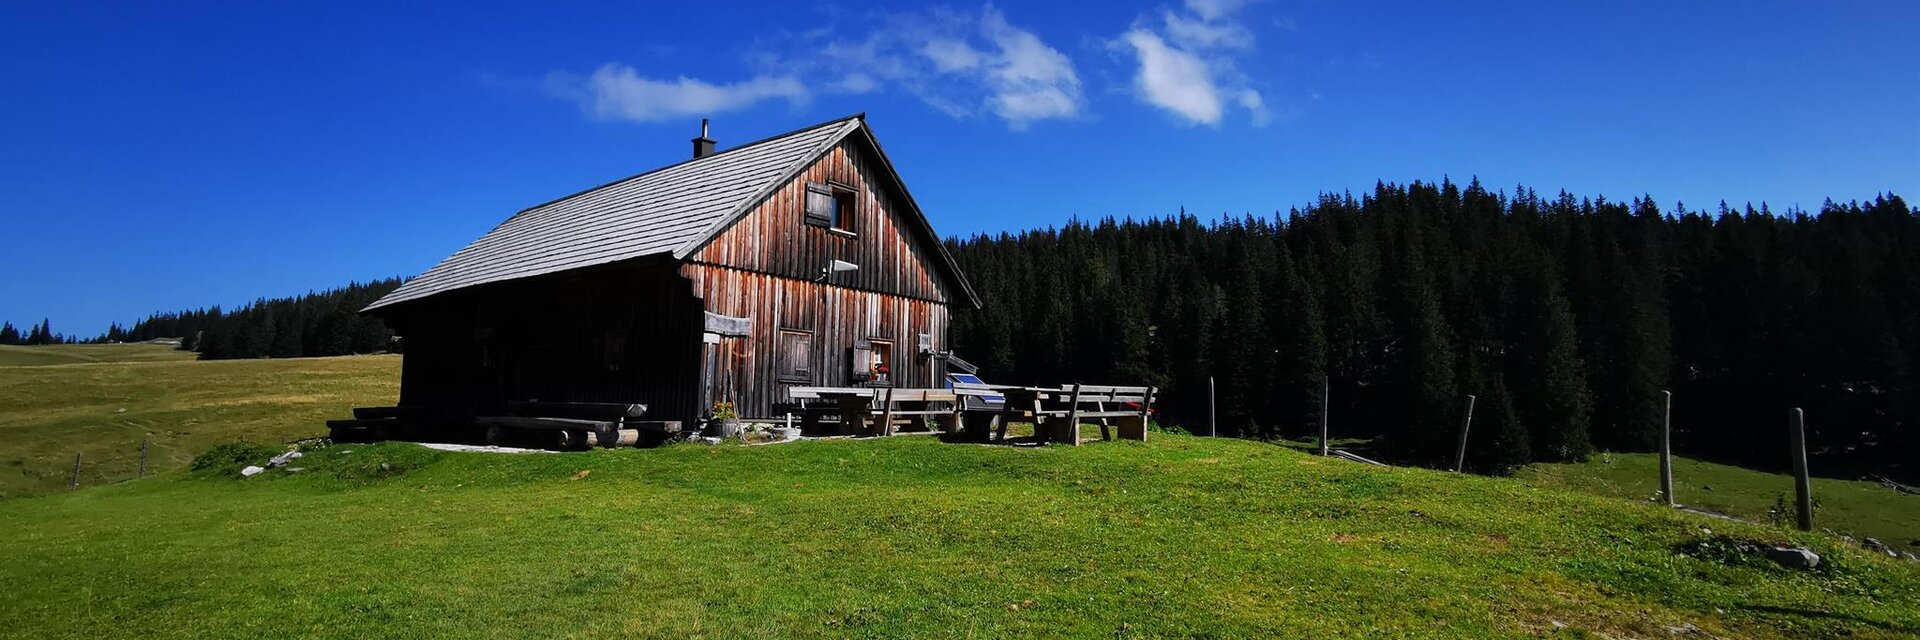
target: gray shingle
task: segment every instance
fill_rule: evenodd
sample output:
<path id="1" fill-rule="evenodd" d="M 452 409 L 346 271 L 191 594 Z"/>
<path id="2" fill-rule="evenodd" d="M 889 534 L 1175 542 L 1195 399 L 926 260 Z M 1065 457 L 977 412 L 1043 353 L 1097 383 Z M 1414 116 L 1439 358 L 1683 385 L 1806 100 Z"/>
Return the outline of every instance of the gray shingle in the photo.
<path id="1" fill-rule="evenodd" d="M 862 123 L 860 116 L 852 116 L 752 143 L 621 180 L 519 212 L 482 237 L 368 307 L 367 311 L 466 287 L 559 272 L 651 255 L 671 254 L 705 241 L 719 226 L 744 213 Z"/>

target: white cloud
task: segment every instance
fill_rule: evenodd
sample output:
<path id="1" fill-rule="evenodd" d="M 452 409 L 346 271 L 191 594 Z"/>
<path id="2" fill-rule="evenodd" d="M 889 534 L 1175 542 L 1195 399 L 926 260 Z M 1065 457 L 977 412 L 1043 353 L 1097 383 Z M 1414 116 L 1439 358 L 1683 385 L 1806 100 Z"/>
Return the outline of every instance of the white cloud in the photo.
<path id="1" fill-rule="evenodd" d="M 1036 120 L 1072 117 L 1079 113 L 1081 105 L 1080 83 L 1071 61 L 1063 54 L 1047 45 L 1031 32 L 1012 27 L 998 11 L 988 6 L 982 18 L 982 32 L 998 47 L 997 55 L 988 62 L 988 84 L 993 91 L 989 101 L 994 112 L 1017 128 Z"/>
<path id="2" fill-rule="evenodd" d="M 1271 121 L 1271 117 L 1265 105 L 1264 100 L 1259 92 L 1250 88 L 1242 90 L 1237 99 L 1238 104 L 1249 112 L 1254 126 L 1264 126 Z"/>
<path id="3" fill-rule="evenodd" d="M 1250 4 L 1251 0 L 1186 0 L 1185 4 L 1188 9 L 1205 21 L 1213 21 L 1227 16 Z"/>
<path id="4" fill-rule="evenodd" d="M 806 101 L 810 93 L 802 83 L 790 76 L 759 75 L 741 82 L 717 84 L 683 76 L 668 81 L 641 76 L 633 67 L 611 63 L 602 66 L 586 78 L 560 73 L 548 76 L 547 88 L 550 93 L 577 101 L 587 113 L 597 118 L 652 122 L 739 110 L 767 100 L 785 100 L 796 103 Z"/>
<path id="5" fill-rule="evenodd" d="M 1171 11 L 1163 12 L 1166 33 L 1169 39 L 1186 47 L 1201 49 L 1216 48 L 1247 49 L 1253 47 L 1253 36 L 1239 24 L 1214 22 L 1203 19 L 1188 19 Z"/>
<path id="6" fill-rule="evenodd" d="M 939 72 L 949 72 L 970 70 L 978 66 L 981 62 L 982 55 L 970 45 L 963 41 L 946 38 L 937 38 L 926 43 L 920 53 L 933 62 Z"/>
<path id="7" fill-rule="evenodd" d="M 989 113 L 1019 130 L 1039 121 L 1077 117 L 1086 108 L 1081 83 L 1072 60 L 1033 32 L 1011 23 L 1000 10 L 988 5 L 975 13 L 957 13 L 942 10 L 883 15 L 865 30 L 845 27 L 793 34 L 764 46 L 753 58 L 769 72 L 798 77 L 863 75 L 868 82 L 852 86 L 822 86 L 822 92 L 883 91 L 899 89 L 945 114 L 959 119 Z M 838 34 L 858 33 L 857 39 L 832 39 Z"/>
<path id="8" fill-rule="evenodd" d="M 1136 52 L 1140 65 L 1136 81 L 1137 88 L 1148 102 L 1173 112 L 1193 123 L 1216 125 L 1221 121 L 1223 108 L 1218 91 L 1205 64 L 1192 55 L 1170 47 L 1158 36 L 1146 30 L 1136 29 L 1122 37 Z"/>
<path id="9" fill-rule="evenodd" d="M 1234 18 L 1248 0 L 1187 0 L 1185 13 L 1175 10 L 1162 10 L 1157 29 L 1144 17 L 1120 37 L 1115 46 L 1131 52 L 1138 66 L 1134 79 L 1136 95 L 1145 103 L 1167 111 L 1189 124 L 1220 125 L 1230 106 L 1246 112 L 1254 126 L 1264 126 L 1272 120 L 1264 100 L 1247 75 L 1240 71 L 1235 57 L 1251 52 L 1255 43 L 1252 33 Z"/>

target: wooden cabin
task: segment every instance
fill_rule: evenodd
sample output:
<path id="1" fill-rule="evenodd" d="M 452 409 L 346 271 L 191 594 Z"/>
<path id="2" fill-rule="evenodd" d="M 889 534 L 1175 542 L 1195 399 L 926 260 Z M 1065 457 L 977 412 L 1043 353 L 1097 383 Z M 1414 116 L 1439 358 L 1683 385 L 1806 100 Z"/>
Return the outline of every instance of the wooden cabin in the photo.
<path id="1" fill-rule="evenodd" d="M 717 402 L 733 402 L 743 418 L 773 418 L 793 386 L 944 386 L 950 306 L 981 303 L 898 176 L 861 113 L 720 151 L 703 127 L 692 158 L 520 211 L 480 238 L 363 310 L 382 318 L 405 340 L 400 404 L 444 425 L 469 424 L 474 416 L 496 415 L 513 402 L 645 404 L 647 419 L 694 421 Z"/>

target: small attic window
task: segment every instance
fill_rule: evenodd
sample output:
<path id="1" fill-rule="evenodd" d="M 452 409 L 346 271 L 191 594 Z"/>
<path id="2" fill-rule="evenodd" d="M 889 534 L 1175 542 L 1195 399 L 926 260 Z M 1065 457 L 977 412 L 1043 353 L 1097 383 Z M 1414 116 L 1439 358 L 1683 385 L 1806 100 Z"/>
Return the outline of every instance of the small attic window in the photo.
<path id="1" fill-rule="evenodd" d="M 810 183 L 807 190 L 806 223 L 850 233 L 855 231 L 853 222 L 856 217 L 858 200 L 854 189 L 838 183 Z"/>

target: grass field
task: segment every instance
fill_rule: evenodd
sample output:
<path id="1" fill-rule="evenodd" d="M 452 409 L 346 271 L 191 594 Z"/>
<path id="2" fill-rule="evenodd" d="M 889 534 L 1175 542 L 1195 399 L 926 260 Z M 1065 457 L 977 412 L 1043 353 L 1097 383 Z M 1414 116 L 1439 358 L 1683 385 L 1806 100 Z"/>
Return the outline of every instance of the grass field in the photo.
<path id="1" fill-rule="evenodd" d="M 1870 482 L 1814 478 L 1815 526 L 1858 537 L 1875 537 L 1896 547 L 1919 550 L 1908 543 L 1920 540 L 1920 496 L 1904 495 Z M 1792 476 L 1682 458 L 1674 459 L 1675 493 L 1679 503 L 1761 522 L 1774 522 L 1771 509 L 1784 506 L 1784 522 L 1792 524 L 1794 492 Z M 1523 468 L 1516 477 L 1536 485 L 1571 489 L 1632 500 L 1651 501 L 1658 493 L 1658 455 L 1605 453 L 1579 464 L 1541 464 Z"/>
<path id="2" fill-rule="evenodd" d="M 1920 564 L 1874 556 L 1827 536 L 1705 518 L 1648 504 L 1515 480 L 1358 465 L 1255 442 L 1153 434 L 1153 441 L 1025 449 L 951 444 L 925 437 L 521 455 L 442 453 L 402 443 L 318 447 L 296 463 L 305 470 L 240 480 L 234 463 L 195 472 L 183 468 L 189 452 L 219 440 L 307 435 L 350 405 L 391 401 L 397 358 L 311 359 L 0 368 L 0 395 L 30 398 L 32 409 L 0 408 L 9 441 L 104 442 L 178 428 L 168 471 L 145 479 L 0 502 L 0 637 L 662 637 L 1667 637 L 1690 624 L 1717 637 L 1912 637 L 1920 633 Z M 1728 550 L 1732 539 L 1806 544 L 1827 558 L 1818 572 L 1792 572 Z"/>
<path id="3" fill-rule="evenodd" d="M 0 367 L 0 461 L 0 497 L 16 497 L 66 489 L 76 453 L 83 455 L 82 486 L 129 480 L 136 475 L 141 440 L 151 440 L 149 470 L 177 468 L 213 444 L 245 438 L 263 442 L 325 434 L 324 419 L 347 417 L 352 406 L 390 404 L 397 398 L 398 356 L 198 362 L 191 355 L 160 345 L 71 345 L 5 348 L 0 355 L 8 361 L 86 356 L 99 362 Z M 57 356 L 18 355 L 45 349 Z"/>
<path id="4" fill-rule="evenodd" d="M 194 359 L 195 353 L 179 350 L 175 345 L 154 343 L 129 343 L 125 344 L 92 344 L 25 346 L 0 345 L 0 367 L 29 366 L 94 363 L 175 361 L 185 361 Z"/>

